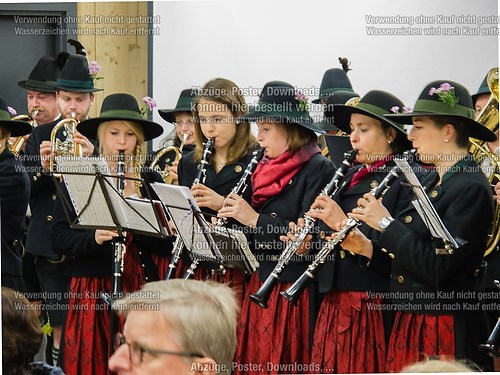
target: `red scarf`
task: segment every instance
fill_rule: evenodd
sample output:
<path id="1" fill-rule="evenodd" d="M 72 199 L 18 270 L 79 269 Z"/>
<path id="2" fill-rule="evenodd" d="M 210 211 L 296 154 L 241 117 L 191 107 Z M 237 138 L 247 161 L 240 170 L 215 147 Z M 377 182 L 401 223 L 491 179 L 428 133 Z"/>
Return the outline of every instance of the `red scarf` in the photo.
<path id="1" fill-rule="evenodd" d="M 376 162 L 370 165 L 365 165 L 358 170 L 354 175 L 351 181 L 348 190 L 354 186 L 362 181 L 370 175 L 378 171 L 380 167 L 384 166 L 388 161 L 393 159 L 395 155 L 388 155 L 383 159 Z"/>
<path id="2" fill-rule="evenodd" d="M 314 143 L 303 146 L 298 152 L 288 151 L 274 159 L 270 159 L 265 156 L 257 166 L 252 177 L 252 186 L 253 188 L 252 203 L 254 207 L 259 207 L 270 198 L 277 195 L 287 186 L 290 181 L 299 171 L 305 162 L 309 161 L 314 155 L 321 152 L 320 148 Z"/>

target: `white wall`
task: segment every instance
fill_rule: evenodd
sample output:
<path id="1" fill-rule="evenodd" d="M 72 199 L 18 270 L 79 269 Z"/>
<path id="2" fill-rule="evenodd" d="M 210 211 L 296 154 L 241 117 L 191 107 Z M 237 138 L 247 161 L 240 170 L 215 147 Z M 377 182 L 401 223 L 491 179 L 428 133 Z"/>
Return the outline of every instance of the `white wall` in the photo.
<path id="1" fill-rule="evenodd" d="M 308 99 L 315 99 L 324 71 L 333 67 L 339 68 L 338 57 L 348 57 L 351 62 L 350 79 L 356 92 L 362 95 L 372 89 L 383 89 L 401 98 L 406 105 L 412 106 L 424 85 L 435 79 L 448 79 L 462 83 L 474 94 L 486 73 L 492 66 L 498 66 L 498 35 L 463 35 L 465 25 L 476 29 L 477 23 L 466 24 L 455 18 L 451 24 L 438 23 L 438 16 L 477 16 L 495 16 L 499 15 L 497 0 L 343 0 L 290 0 L 258 1 L 242 0 L 238 1 L 170 1 L 154 3 L 154 15 L 161 15 L 160 35 L 154 36 L 153 93 L 161 108 L 173 108 L 181 90 L 194 85 L 201 86 L 210 79 L 217 77 L 229 78 L 245 89 L 251 87 L 260 88 L 269 80 L 282 80 L 304 89 L 317 92 Z M 368 26 L 387 27 L 409 26 L 416 29 L 433 26 L 460 28 L 462 35 L 452 36 L 439 35 L 405 36 L 369 36 L 366 31 Z M 422 15 L 436 17 L 435 22 L 428 24 L 368 24 L 368 15 L 377 16 L 413 16 L 414 23 Z M 493 24 L 480 25 L 479 32 L 499 27 L 495 18 Z M 168 125 L 156 114 L 154 119 L 170 129 Z M 247 96 L 247 100 L 254 103 L 256 96 Z"/>

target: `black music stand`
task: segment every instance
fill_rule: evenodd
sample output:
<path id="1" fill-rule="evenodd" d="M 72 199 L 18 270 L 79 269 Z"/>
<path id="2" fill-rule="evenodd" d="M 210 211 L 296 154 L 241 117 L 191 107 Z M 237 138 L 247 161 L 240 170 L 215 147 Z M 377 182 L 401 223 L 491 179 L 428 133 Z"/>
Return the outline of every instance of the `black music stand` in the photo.
<path id="1" fill-rule="evenodd" d="M 111 296 L 104 292 L 100 296 L 110 309 L 110 334 L 109 353 L 112 354 L 114 350 L 114 335 L 118 330 L 114 313 L 111 307 L 114 300 L 122 297 L 121 282 L 121 273 L 123 266 L 123 256 L 125 252 L 125 244 L 124 231 L 156 237 L 165 238 L 169 233 L 164 212 L 158 210 L 158 206 L 151 198 L 143 199 L 124 198 L 112 184 L 114 176 L 109 175 L 107 165 L 104 159 L 97 157 L 57 157 L 58 169 L 71 202 L 66 199 L 66 195 L 61 193 L 61 187 L 56 183 L 58 191 L 66 216 L 71 228 L 93 230 L 100 229 L 117 230 L 119 237 L 114 241 L 115 257 L 113 268 L 113 295 Z M 131 183 L 143 180 L 124 178 Z M 70 211 L 73 211 L 76 215 L 75 219 L 71 220 Z"/>

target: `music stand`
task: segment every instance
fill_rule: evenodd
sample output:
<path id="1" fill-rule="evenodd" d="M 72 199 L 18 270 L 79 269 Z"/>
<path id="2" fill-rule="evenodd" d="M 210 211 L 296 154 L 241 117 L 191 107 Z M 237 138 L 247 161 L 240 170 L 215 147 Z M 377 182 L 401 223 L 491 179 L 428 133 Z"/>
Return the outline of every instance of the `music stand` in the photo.
<path id="1" fill-rule="evenodd" d="M 252 274 L 259 266 L 253 254 L 249 249 L 247 240 L 243 233 L 234 229 L 217 227 L 212 228 L 206 220 L 202 212 L 199 208 L 189 188 L 184 186 L 169 185 L 161 183 L 153 183 L 151 186 L 165 206 L 186 247 L 191 253 L 195 262 L 204 261 L 220 263 L 231 268 L 237 268 Z"/>

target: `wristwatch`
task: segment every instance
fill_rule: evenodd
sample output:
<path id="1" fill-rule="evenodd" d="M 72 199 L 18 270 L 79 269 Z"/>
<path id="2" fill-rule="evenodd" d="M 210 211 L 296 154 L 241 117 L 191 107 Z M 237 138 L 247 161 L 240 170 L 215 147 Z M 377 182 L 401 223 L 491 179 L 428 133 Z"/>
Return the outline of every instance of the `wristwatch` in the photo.
<path id="1" fill-rule="evenodd" d="M 387 228 L 394 220 L 395 219 L 389 216 L 381 219 L 378 224 L 381 232 L 384 232 Z"/>

